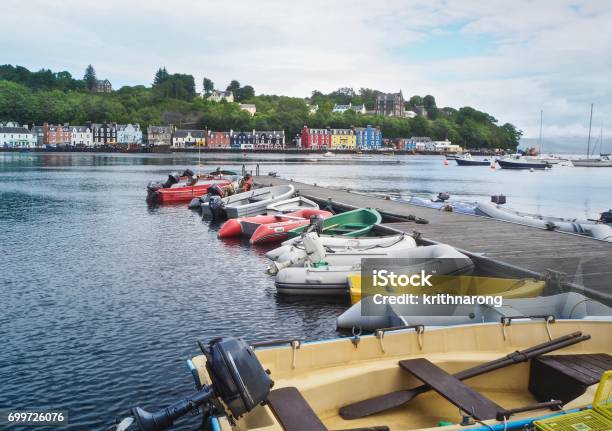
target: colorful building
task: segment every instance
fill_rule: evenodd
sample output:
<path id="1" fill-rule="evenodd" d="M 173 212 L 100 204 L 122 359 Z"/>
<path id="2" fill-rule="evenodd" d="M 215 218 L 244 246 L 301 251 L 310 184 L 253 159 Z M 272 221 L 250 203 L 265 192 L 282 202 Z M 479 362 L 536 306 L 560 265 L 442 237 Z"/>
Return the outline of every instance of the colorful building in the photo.
<path id="1" fill-rule="evenodd" d="M 172 140 L 172 146 L 176 148 L 197 147 L 206 147 L 206 130 L 176 130 L 173 135 Z"/>
<path id="2" fill-rule="evenodd" d="M 331 137 L 331 149 L 357 149 L 356 138 L 355 133 L 353 129 L 330 129 Z"/>
<path id="3" fill-rule="evenodd" d="M 382 134 L 379 128 L 371 127 L 373 126 L 369 125 L 365 127 L 359 127 L 355 128 L 356 140 L 356 146 L 360 149 L 364 149 L 373 150 L 378 149 L 383 147 L 382 138 Z"/>
<path id="4" fill-rule="evenodd" d="M 206 142 L 206 146 L 209 148 L 230 148 L 230 132 L 221 132 L 209 131 Z"/>
<path id="5" fill-rule="evenodd" d="M 114 123 L 92 123 L 90 127 L 93 135 L 93 145 L 113 145 L 117 143 L 117 125 Z"/>
<path id="6" fill-rule="evenodd" d="M 314 149 L 314 150 L 331 148 L 331 132 L 327 129 L 310 129 L 306 126 L 304 126 L 301 133 L 301 144 L 302 148 L 307 149 Z"/>
<path id="7" fill-rule="evenodd" d="M 230 147 L 236 149 L 263 149 L 284 148 L 285 144 L 285 135 L 284 131 L 258 131 L 254 130 L 249 132 L 238 132 L 230 131 Z"/>
<path id="8" fill-rule="evenodd" d="M 69 126 L 55 125 L 48 125 L 46 122 L 43 126 L 45 131 L 44 140 L 44 144 L 52 147 L 71 144 L 71 131 Z"/>

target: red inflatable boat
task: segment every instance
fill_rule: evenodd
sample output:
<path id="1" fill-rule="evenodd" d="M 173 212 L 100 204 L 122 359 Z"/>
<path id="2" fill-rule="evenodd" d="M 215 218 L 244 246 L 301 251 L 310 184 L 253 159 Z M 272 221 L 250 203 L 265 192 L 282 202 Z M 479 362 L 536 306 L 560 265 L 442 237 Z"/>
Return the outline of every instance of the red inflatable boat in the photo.
<path id="1" fill-rule="evenodd" d="M 286 214 L 270 215 L 261 215 L 250 217 L 246 217 L 228 220 L 221 228 L 218 234 L 219 238 L 226 238 L 240 236 L 251 237 L 251 243 L 255 244 L 254 239 L 253 235 L 264 227 L 269 226 L 277 226 L 286 223 L 291 226 L 288 230 L 309 224 L 309 218 L 315 215 L 326 218 L 332 215 L 330 212 L 313 208 L 305 209 Z M 270 242 L 262 237 L 263 242 Z"/>
<path id="2" fill-rule="evenodd" d="M 156 198 L 158 203 L 179 203 L 188 202 L 197 197 L 205 195 L 212 184 L 217 184 L 223 188 L 229 187 L 232 181 L 219 179 L 212 180 L 198 181 L 194 186 L 182 186 L 158 189 L 155 193 L 157 194 Z"/>

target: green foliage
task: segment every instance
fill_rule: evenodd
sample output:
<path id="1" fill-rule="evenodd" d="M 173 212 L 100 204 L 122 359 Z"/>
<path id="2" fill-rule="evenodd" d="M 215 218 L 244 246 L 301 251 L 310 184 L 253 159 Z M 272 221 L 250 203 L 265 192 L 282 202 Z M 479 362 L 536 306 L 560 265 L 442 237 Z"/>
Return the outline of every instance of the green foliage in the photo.
<path id="1" fill-rule="evenodd" d="M 89 64 L 86 69 L 83 80 L 85 83 L 87 89 L 91 91 L 95 88 L 97 83 L 97 79 L 95 70 L 91 64 Z"/>
<path id="2" fill-rule="evenodd" d="M 429 118 L 417 117 L 412 119 L 358 114 L 350 110 L 343 113 L 332 113 L 334 103 L 364 104 L 371 110 L 380 91 L 362 87 L 357 94 L 352 88 L 342 88 L 328 94 L 315 90 L 309 99 L 272 95 L 256 95 L 252 86 L 241 87 L 239 81 L 232 81 L 228 87 L 237 100 L 256 104 L 257 113 L 252 117 L 235 103 L 216 103 L 195 96 L 194 76 L 181 74 L 169 74 L 164 67 L 157 70 L 153 87 L 137 86 L 125 86 L 111 93 L 89 93 L 84 80 L 74 80 L 68 72 L 53 72 L 46 70 L 31 72 L 21 66 L 0 65 L 0 121 L 16 121 L 20 123 L 59 123 L 82 124 L 88 121 L 99 122 L 139 123 L 143 127 L 153 124 L 171 124 L 215 130 L 284 130 L 290 140 L 298 134 L 304 125 L 314 128 L 342 128 L 372 126 L 381 128 L 384 138 L 429 136 L 436 140 L 448 139 L 467 148 L 516 148 L 522 133 L 509 123 L 499 126 L 496 119 L 490 115 L 470 107 L 457 109 L 446 107 L 438 108 L 433 96 L 413 96 L 406 105 L 417 103 L 427 109 L 430 114 Z M 310 115 L 308 105 L 318 105 L 319 109 L 314 115 Z"/>
<path id="3" fill-rule="evenodd" d="M 206 95 L 210 94 L 214 89 L 214 84 L 212 80 L 208 78 L 204 77 L 203 80 L 203 90 Z"/>
<path id="4" fill-rule="evenodd" d="M 170 76 L 165 67 L 161 68 L 159 68 L 155 75 L 153 83 L 153 86 L 161 85 L 162 84 L 168 80 Z"/>

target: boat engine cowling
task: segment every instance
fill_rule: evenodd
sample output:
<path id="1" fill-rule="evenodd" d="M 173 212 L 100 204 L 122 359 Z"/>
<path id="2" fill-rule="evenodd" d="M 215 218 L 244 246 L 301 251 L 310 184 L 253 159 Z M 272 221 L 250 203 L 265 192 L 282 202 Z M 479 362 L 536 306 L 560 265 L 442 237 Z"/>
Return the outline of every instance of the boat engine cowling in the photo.
<path id="1" fill-rule="evenodd" d="M 600 215 L 600 222 L 608 224 L 612 224 L 612 209 L 609 210 L 604 212 L 603 211 Z"/>
<path id="2" fill-rule="evenodd" d="M 192 177 L 196 174 L 190 169 L 185 169 L 181 176 L 186 177 Z"/>
<path id="3" fill-rule="evenodd" d="M 302 255 L 283 262 L 273 262 L 266 272 L 270 275 L 275 275 L 281 270 L 293 266 L 298 266 L 304 264 L 307 260 L 314 264 L 325 261 L 326 253 L 325 248 L 319 236 L 316 232 L 307 232 L 302 237 L 305 253 Z"/>
<path id="4" fill-rule="evenodd" d="M 180 177 L 178 173 L 171 173 L 173 174 L 169 174 L 168 178 L 162 187 L 165 188 L 170 188 L 171 186 L 180 182 Z"/>
<path id="5" fill-rule="evenodd" d="M 214 399 L 220 399 L 229 410 L 226 414 L 238 418 L 266 400 L 273 383 L 250 347 L 245 341 L 230 337 L 213 339 L 204 351 L 207 359 L 206 366 L 212 382 L 194 394 L 188 397 L 154 413 L 150 413 L 139 407 L 132 409 L 132 414 L 140 431 L 160 431 L 169 428 L 175 420 L 201 405 L 208 405 L 213 409 L 222 403 L 214 403 Z"/>

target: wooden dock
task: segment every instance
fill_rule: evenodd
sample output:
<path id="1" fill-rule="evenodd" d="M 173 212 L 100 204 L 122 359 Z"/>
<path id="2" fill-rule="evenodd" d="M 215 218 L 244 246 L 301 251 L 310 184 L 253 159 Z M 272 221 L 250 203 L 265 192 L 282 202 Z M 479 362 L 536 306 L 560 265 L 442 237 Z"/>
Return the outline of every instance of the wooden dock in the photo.
<path id="1" fill-rule="evenodd" d="M 510 276 L 543 278 L 550 281 L 549 285 L 561 291 L 576 291 L 612 305 L 612 243 L 597 240 L 583 236 L 541 229 L 493 219 L 450 212 L 412 205 L 379 197 L 353 193 L 348 190 L 334 189 L 267 176 L 258 176 L 253 179 L 258 186 L 293 184 L 300 195 L 324 204 L 329 200 L 336 208 L 347 209 L 369 207 L 378 209 L 383 215 L 383 229 L 408 233 L 417 237 L 422 244 L 446 243 L 469 255 L 481 269 Z M 418 224 L 409 219 L 415 217 L 424 218 L 429 224 Z"/>

